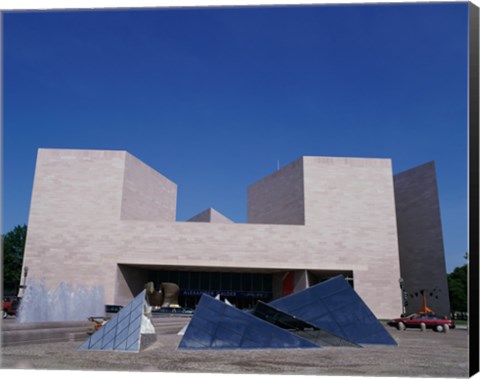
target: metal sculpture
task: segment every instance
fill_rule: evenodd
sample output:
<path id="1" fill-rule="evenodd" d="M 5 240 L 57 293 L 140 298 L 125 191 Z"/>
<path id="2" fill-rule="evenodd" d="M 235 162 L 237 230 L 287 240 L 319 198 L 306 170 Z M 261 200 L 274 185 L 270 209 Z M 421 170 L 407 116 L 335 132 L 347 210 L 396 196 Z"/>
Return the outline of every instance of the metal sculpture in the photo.
<path id="1" fill-rule="evenodd" d="M 144 285 L 146 292 L 147 298 L 150 306 L 155 307 L 180 307 L 178 303 L 179 290 L 179 286 L 174 283 L 161 283 L 160 286 L 159 291 L 155 291 L 155 287 L 153 282 L 149 282 Z"/>

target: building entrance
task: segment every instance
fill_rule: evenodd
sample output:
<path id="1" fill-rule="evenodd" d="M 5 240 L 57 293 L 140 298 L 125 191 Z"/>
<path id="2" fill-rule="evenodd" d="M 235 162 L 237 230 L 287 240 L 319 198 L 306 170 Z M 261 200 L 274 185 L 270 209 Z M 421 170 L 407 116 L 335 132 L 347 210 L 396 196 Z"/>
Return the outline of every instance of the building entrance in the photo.
<path id="1" fill-rule="evenodd" d="M 119 264 L 119 279 L 117 283 L 116 304 L 127 304 L 131 298 L 141 292 L 147 282 L 153 282 L 155 290 L 159 290 L 161 283 L 176 283 L 179 287 L 179 305 L 183 307 L 195 308 L 204 293 L 214 297 L 218 295 L 223 299 L 227 299 L 231 304 L 240 309 L 254 307 L 258 301 L 268 302 L 289 294 L 293 292 L 297 292 L 338 275 L 343 275 L 353 287 L 353 270 L 281 270 L 277 269 L 244 271 L 240 268 L 231 271 L 227 268 L 223 271 L 207 267 L 200 268 L 182 267 L 150 266 L 144 265 L 140 266 Z"/>
<path id="2" fill-rule="evenodd" d="M 149 271 L 148 280 L 153 282 L 157 290 L 161 282 L 170 282 L 175 283 L 180 287 L 179 300 L 179 304 L 185 307 L 195 308 L 202 294 L 205 293 L 214 296 L 220 295 L 238 308 L 250 308 L 254 306 L 259 299 L 265 302 L 271 301 L 273 296 L 272 287 L 272 274 L 262 273 L 216 272 L 198 271 L 154 270 L 156 271 Z"/>

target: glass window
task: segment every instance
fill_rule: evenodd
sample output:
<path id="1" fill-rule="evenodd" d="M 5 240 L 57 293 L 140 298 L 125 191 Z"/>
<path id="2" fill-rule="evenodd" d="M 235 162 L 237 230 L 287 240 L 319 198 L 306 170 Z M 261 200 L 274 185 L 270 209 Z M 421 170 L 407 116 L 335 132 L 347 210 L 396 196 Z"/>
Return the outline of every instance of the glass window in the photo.
<path id="1" fill-rule="evenodd" d="M 187 289 L 189 285 L 189 272 L 184 271 L 180 271 L 179 273 L 178 271 L 178 283 L 177 283 L 181 290 L 182 289 Z"/>
<path id="2" fill-rule="evenodd" d="M 201 272 L 200 275 L 200 289 L 205 290 L 209 290 L 210 288 L 210 273 L 206 272 Z"/>
<path id="3" fill-rule="evenodd" d="M 229 273 L 222 273 L 221 276 L 221 289 L 224 290 L 231 290 L 231 274 Z"/>
<path id="4" fill-rule="evenodd" d="M 262 283 L 263 279 L 262 274 L 252 274 L 252 290 L 255 291 L 262 291 Z"/>
<path id="5" fill-rule="evenodd" d="M 232 290 L 237 291 L 243 290 L 242 289 L 242 281 L 241 274 L 237 273 L 233 273 L 231 274 L 232 284 Z"/>
<path id="6" fill-rule="evenodd" d="M 158 272 L 154 271 L 149 271 L 148 274 L 148 282 L 153 281 L 155 285 L 157 282 L 158 284 Z M 5 299 L 4 301 L 6 301 Z"/>
<path id="7" fill-rule="evenodd" d="M 211 281 L 210 284 L 210 289 L 213 290 L 217 290 L 221 289 L 221 282 L 220 284 L 221 278 L 221 274 L 217 272 L 212 272 L 210 276 Z"/>
<path id="8" fill-rule="evenodd" d="M 264 274 L 263 277 L 263 291 L 270 292 L 272 292 L 272 275 L 270 274 Z"/>
<path id="9" fill-rule="evenodd" d="M 169 282 L 169 272 L 167 271 L 159 271 L 161 272 L 157 272 L 157 278 L 155 285 L 158 286 L 163 282 Z"/>
<path id="10" fill-rule="evenodd" d="M 242 276 L 242 290 L 245 291 L 252 291 L 252 274 L 248 273 L 243 273 Z"/>
<path id="11" fill-rule="evenodd" d="M 198 272 L 190 272 L 190 281 L 188 289 L 199 289 L 200 287 L 200 273 Z"/>
<path id="12" fill-rule="evenodd" d="M 175 271 L 169 271 L 169 282 L 174 283 L 178 285 L 179 283 L 179 272 Z"/>

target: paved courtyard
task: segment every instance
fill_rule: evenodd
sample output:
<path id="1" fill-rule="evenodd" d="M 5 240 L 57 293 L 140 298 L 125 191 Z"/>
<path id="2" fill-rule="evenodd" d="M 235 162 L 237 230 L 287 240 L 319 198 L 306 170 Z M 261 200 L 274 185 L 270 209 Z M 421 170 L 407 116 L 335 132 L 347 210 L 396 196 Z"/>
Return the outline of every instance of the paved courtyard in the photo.
<path id="1" fill-rule="evenodd" d="M 181 338 L 172 329 L 157 331 L 157 341 L 139 353 L 79 351 L 77 349 L 81 342 L 61 342 L 31 345 L 11 346 L 2 348 L 2 368 L 66 369 L 72 370 L 156 371 L 186 373 L 190 372 L 205 373 L 280 374 L 366 376 L 468 377 L 468 331 L 464 329 L 455 329 L 446 334 L 431 331 L 409 330 L 402 332 L 386 327 L 398 343 L 398 347 L 368 346 L 360 349 L 352 348 L 286 349 L 207 351 L 194 351 L 176 350 Z"/>

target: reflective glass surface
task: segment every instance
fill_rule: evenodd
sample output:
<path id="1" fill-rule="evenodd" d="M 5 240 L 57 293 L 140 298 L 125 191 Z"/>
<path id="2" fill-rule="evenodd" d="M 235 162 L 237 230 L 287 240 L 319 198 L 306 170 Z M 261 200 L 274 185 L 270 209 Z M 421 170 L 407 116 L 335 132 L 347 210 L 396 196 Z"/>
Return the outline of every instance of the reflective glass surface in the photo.
<path id="1" fill-rule="evenodd" d="M 309 348 L 320 347 L 319 345 L 249 314 L 232 307 L 207 295 L 202 295 L 201 299 L 180 343 L 179 349 L 244 349 L 267 348 Z"/>
<path id="2" fill-rule="evenodd" d="M 79 350 L 110 350 L 119 351 L 138 352 L 140 348 L 141 336 L 141 319 L 144 311 L 145 291 L 144 291 L 132 300 L 133 301 L 123 308 L 103 326 L 93 334 L 80 346 Z"/>
<path id="3" fill-rule="evenodd" d="M 259 301 L 255 307 L 251 314 L 283 329 L 286 329 L 293 333 L 321 346 L 341 346 L 360 347 L 360 346 L 338 336 L 321 329 L 312 324 L 284 312 L 270 305 Z"/>
<path id="4" fill-rule="evenodd" d="M 330 333 L 358 344 L 376 344 L 397 345 L 395 341 L 363 301 L 348 283 L 342 275 L 330 279 L 299 292 L 271 302 L 269 304 L 283 311 L 310 323 Z"/>

